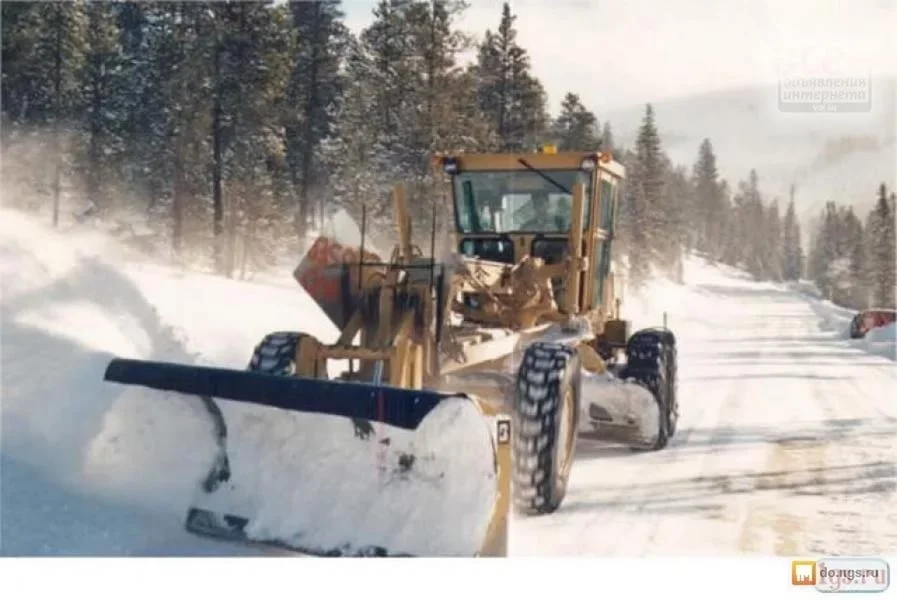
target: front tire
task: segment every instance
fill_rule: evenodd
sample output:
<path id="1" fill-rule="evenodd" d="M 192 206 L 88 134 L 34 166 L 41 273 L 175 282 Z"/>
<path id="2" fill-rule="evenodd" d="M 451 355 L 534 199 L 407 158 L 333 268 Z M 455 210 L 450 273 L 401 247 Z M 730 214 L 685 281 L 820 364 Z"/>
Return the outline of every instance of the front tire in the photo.
<path id="1" fill-rule="evenodd" d="M 515 508 L 521 513 L 532 515 L 552 513 L 559 508 L 565 496 L 574 455 L 581 400 L 581 363 L 577 351 L 570 347 L 553 343 L 537 342 L 527 348 L 517 373 L 514 403 L 512 435 L 513 469 L 513 496 Z"/>
<path id="2" fill-rule="evenodd" d="M 627 344 L 627 364 L 623 371 L 623 378 L 633 380 L 650 391 L 657 401 L 660 416 L 656 441 L 650 450 L 656 451 L 665 448 L 676 432 L 679 413 L 677 394 L 677 353 L 675 336 L 670 330 L 659 328 L 639 330 L 631 336 Z"/>

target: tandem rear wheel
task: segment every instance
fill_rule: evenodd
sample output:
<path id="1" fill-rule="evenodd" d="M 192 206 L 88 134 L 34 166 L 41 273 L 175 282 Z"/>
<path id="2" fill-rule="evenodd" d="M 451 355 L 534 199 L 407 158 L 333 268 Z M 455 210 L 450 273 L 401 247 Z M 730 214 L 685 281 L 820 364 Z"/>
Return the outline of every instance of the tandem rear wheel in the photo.
<path id="1" fill-rule="evenodd" d="M 650 328 L 641 330 L 633 334 L 628 341 L 626 350 L 627 362 L 621 373 L 622 379 L 630 379 L 649 390 L 656 400 L 659 411 L 658 431 L 655 443 L 646 450 L 653 451 L 664 449 L 676 432 L 679 412 L 677 396 L 677 358 L 676 339 L 672 331 L 662 328 Z M 646 448 L 632 448 L 637 451 L 644 451 Z"/>

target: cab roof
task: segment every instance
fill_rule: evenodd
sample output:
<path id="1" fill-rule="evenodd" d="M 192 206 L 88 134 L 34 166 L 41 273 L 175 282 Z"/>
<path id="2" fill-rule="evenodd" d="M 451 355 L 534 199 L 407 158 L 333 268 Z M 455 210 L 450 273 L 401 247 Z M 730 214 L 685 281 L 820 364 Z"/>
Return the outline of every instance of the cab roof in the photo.
<path id="1" fill-rule="evenodd" d="M 557 152 L 543 151 L 541 152 L 495 153 L 446 153 L 435 156 L 433 160 L 447 172 L 446 165 L 454 163 L 457 167 L 454 172 L 477 171 L 496 171 L 529 170 L 520 160 L 539 170 L 566 169 L 579 169 L 586 160 L 592 160 L 599 169 L 621 179 L 625 179 L 625 167 L 614 159 L 610 153 L 595 151 L 588 152 L 576 151 Z"/>

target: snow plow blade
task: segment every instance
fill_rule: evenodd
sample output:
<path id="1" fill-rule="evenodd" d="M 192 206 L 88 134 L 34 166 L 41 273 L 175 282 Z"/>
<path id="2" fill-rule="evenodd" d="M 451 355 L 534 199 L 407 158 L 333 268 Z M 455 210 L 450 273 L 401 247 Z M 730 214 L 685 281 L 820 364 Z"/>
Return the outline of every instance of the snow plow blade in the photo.
<path id="1" fill-rule="evenodd" d="M 657 401 L 648 389 L 641 385 L 618 379 L 607 373 L 602 374 L 587 374 L 583 379 L 583 397 L 589 400 L 583 403 L 580 436 L 585 439 L 622 444 L 637 448 L 649 449 L 656 443 L 659 421 L 661 417 Z"/>
<path id="2" fill-rule="evenodd" d="M 238 543 L 267 546 L 276 551 L 318 556 L 506 556 L 510 478 L 510 419 L 482 402 L 464 395 L 351 382 L 281 376 L 257 372 L 115 358 L 108 365 L 104 380 L 200 397 L 211 422 L 216 451 L 186 518 L 186 528 L 193 533 Z"/>
<path id="3" fill-rule="evenodd" d="M 360 383 L 277 376 L 258 372 L 118 358 L 112 360 L 106 370 L 105 380 L 119 383 L 143 386 L 166 391 L 244 402 L 276 408 L 374 421 L 404 429 L 416 429 L 427 415 L 443 400 L 453 395 L 441 393 L 377 386 Z"/>

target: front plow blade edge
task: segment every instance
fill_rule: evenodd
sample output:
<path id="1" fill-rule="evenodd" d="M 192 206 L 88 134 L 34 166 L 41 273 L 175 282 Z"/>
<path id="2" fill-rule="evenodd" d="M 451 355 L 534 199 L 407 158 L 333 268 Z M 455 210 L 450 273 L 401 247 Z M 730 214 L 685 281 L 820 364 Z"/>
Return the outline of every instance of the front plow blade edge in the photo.
<path id="1" fill-rule="evenodd" d="M 505 552 L 507 501 L 499 491 L 499 465 L 508 463 L 509 420 L 486 418 L 478 403 L 464 396 L 353 383 L 282 377 L 243 371 L 116 359 L 107 371 L 107 380 L 146 386 L 157 389 L 237 401 L 222 403 L 220 414 L 227 423 L 225 444 L 230 477 L 210 493 L 200 492 L 188 512 L 187 528 L 195 533 L 243 543 L 267 545 L 305 554 L 327 556 L 472 556 Z M 373 430 L 365 440 L 356 436 L 348 419 L 372 420 Z"/>

